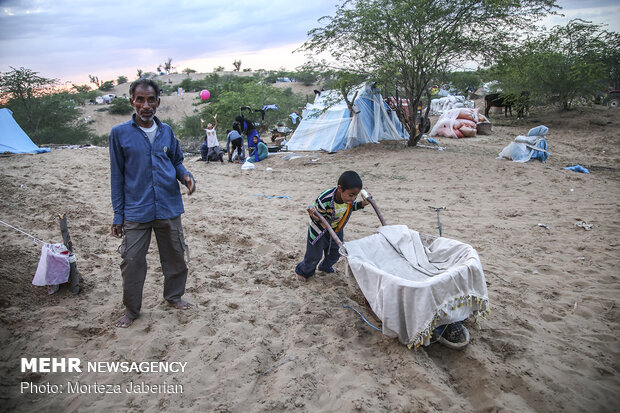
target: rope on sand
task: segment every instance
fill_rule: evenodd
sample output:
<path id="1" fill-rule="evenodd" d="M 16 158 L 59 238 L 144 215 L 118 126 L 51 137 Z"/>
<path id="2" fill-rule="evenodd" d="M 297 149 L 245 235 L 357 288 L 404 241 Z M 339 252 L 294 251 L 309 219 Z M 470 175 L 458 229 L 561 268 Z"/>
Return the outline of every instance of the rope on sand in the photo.
<path id="1" fill-rule="evenodd" d="M 42 244 L 43 244 L 47 243 L 37 238 L 32 235 L 27 233 L 24 231 L 9 224 L 5 222 L 0 220 L 0 223 L 21 233 L 29 237 Z"/>
<path id="2" fill-rule="evenodd" d="M 372 327 L 378 331 L 382 331 L 382 330 L 376 327 L 367 320 L 359 311 L 354 308 L 347 305 L 343 305 L 344 308 L 349 308 L 355 311 L 368 325 Z"/>

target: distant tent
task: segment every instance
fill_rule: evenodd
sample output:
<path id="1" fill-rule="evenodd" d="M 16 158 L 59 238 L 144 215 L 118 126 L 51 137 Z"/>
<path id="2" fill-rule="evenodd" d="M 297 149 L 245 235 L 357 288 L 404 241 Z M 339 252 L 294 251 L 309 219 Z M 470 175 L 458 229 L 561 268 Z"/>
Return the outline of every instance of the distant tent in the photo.
<path id="1" fill-rule="evenodd" d="M 32 142 L 32 141 L 28 136 L 21 128 L 13 118 L 11 109 L 3 108 L 0 111 L 0 153 L 12 153 L 16 154 L 31 153 L 40 153 L 49 152 L 50 148 L 40 148 Z"/>
<path id="2" fill-rule="evenodd" d="M 352 148 L 367 143 L 376 143 L 382 140 L 404 140 L 409 138 L 407 131 L 403 128 L 397 116 L 384 101 L 380 94 L 368 85 L 361 85 L 358 94 L 353 103 L 355 115 L 351 116 L 349 109 L 339 93 L 335 91 L 324 91 L 316 96 L 314 104 L 308 103 L 303 113 L 301 122 L 287 144 L 288 150 L 298 151 L 323 149 L 330 152 Z M 353 100 L 354 90 L 348 98 Z"/>

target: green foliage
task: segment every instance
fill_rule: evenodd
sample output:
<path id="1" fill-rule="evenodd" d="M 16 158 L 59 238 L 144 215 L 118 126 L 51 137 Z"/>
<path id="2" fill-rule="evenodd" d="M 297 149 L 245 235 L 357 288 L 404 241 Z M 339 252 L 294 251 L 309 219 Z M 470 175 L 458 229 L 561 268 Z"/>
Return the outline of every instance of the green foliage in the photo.
<path id="1" fill-rule="evenodd" d="M 524 90 L 529 91 L 531 100 L 540 103 L 555 103 L 565 110 L 571 109 L 575 103 L 590 102 L 610 85 L 618 74 L 620 34 L 607 32 L 601 29 L 601 26 L 574 19 L 565 26 L 556 26 L 549 32 L 528 41 L 518 49 L 501 55 L 491 72 L 499 81 L 504 92 L 518 94 Z"/>
<path id="2" fill-rule="evenodd" d="M 223 72 L 225 70 L 224 66 L 218 66 L 213 69 L 213 72 Z"/>
<path id="3" fill-rule="evenodd" d="M 0 74 L 0 99 L 4 106 L 12 110 L 14 119 L 36 144 L 55 143 L 79 143 L 88 141 L 92 138 L 92 134 L 85 124 L 79 121 L 80 113 L 77 107 L 83 100 L 83 95 L 88 88 L 78 87 L 76 92 L 70 91 L 63 91 L 59 92 L 53 87 L 58 85 L 58 80 L 45 78 L 26 68 L 14 69 L 9 72 Z"/>
<path id="4" fill-rule="evenodd" d="M 118 76 L 117 81 L 117 85 L 121 85 L 122 84 L 127 83 L 128 79 L 126 76 L 120 75 L 122 76 Z"/>
<path id="5" fill-rule="evenodd" d="M 99 86 L 99 90 L 104 91 L 111 91 L 114 87 L 114 81 L 110 80 L 111 81 L 105 81 Z"/>
<path id="6" fill-rule="evenodd" d="M 268 128 L 281 121 L 292 125 L 288 116 L 292 111 L 300 109 L 305 103 L 305 96 L 293 94 L 289 87 L 285 90 L 260 82 L 255 77 L 223 76 L 211 75 L 208 89 L 211 93 L 211 98 L 205 102 L 201 101 L 197 106 L 203 106 L 199 117 L 187 117 L 183 125 L 183 136 L 202 136 L 202 132 L 199 127 L 199 120 L 201 116 L 207 122 L 213 122 L 213 115 L 218 114 L 219 130 L 223 133 L 227 129 L 231 129 L 235 117 L 239 115 L 241 107 L 248 106 L 254 110 L 261 109 L 264 105 L 275 104 L 279 107 L 279 111 L 267 110 L 263 121 L 259 112 L 251 112 L 243 111 L 243 115 L 259 125 L 263 124 Z"/>
<path id="7" fill-rule="evenodd" d="M 557 7 L 554 0 L 493 0 L 489 1 L 469 0 L 435 1 L 423 0 L 349 0 L 338 6 L 334 15 L 323 17 L 320 21 L 321 25 L 308 33 L 310 38 L 300 49 L 307 52 L 314 70 L 322 72 L 329 70 L 363 76 L 390 90 L 398 89 L 400 95 L 412 102 L 418 102 L 440 75 L 467 61 L 492 59 L 511 42 L 516 42 L 524 30 L 530 28 L 533 20 L 547 15 Z M 410 116 L 403 121 L 411 137 L 408 144 L 415 145 L 423 135 L 417 132 L 415 111 L 410 111 Z M 313 56 L 322 56 L 325 52 L 332 56 L 330 61 L 316 61 Z M 349 88 L 354 85 L 341 85 Z"/>
<path id="8" fill-rule="evenodd" d="M 440 83 L 445 84 L 449 84 L 461 95 L 468 96 L 472 92 L 480 87 L 482 83 L 480 75 L 473 71 L 455 71 L 453 72 L 449 72 L 437 77 Z"/>
<path id="9" fill-rule="evenodd" d="M 114 114 L 126 115 L 131 114 L 134 110 L 129 101 L 130 100 L 120 97 L 122 98 L 117 98 L 113 100 L 109 106 L 109 113 Z"/>
<path id="10" fill-rule="evenodd" d="M 181 137 L 188 138 L 196 138 L 200 137 L 205 134 L 200 127 L 200 118 L 199 114 L 194 116 L 185 116 L 181 122 L 181 128 L 179 132 L 178 132 Z"/>
<path id="11" fill-rule="evenodd" d="M 182 71 L 182 73 L 189 75 L 192 73 L 196 73 L 196 70 L 189 68 L 184 68 Z"/>

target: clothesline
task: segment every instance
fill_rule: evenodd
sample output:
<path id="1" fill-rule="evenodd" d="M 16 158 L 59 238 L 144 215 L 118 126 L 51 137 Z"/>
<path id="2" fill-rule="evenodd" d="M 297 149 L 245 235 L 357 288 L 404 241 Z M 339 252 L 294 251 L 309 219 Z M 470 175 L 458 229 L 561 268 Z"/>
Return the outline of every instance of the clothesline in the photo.
<path id="1" fill-rule="evenodd" d="M 29 237 L 42 244 L 46 244 L 46 242 L 39 239 L 32 235 L 27 233 L 24 231 L 5 222 L 0 220 L 0 223 L 21 233 Z"/>

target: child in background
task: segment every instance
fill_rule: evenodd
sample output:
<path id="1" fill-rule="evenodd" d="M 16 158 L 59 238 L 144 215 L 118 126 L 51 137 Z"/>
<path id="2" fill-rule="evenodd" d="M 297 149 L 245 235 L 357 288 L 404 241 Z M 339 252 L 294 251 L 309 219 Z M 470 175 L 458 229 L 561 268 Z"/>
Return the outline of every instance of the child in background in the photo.
<path id="1" fill-rule="evenodd" d="M 234 121 L 233 125 L 233 129 L 228 131 L 227 136 L 227 141 L 226 148 L 228 155 L 228 161 L 231 162 L 238 160 L 240 163 L 243 162 L 245 157 L 243 145 L 243 141 L 242 137 L 240 133 L 240 128 L 238 123 Z"/>
<path id="2" fill-rule="evenodd" d="M 337 187 L 329 189 L 320 194 L 314 204 L 314 209 L 325 218 L 341 241 L 343 240 L 343 228 L 346 224 L 352 211 L 363 209 L 370 202 L 366 199 L 354 202 L 362 187 L 362 181 L 359 175 L 353 171 L 346 171 L 339 177 Z M 318 264 L 318 270 L 328 273 L 334 273 L 333 265 L 338 261 L 340 256 L 337 244 L 327 232 L 313 210 L 308 208 L 311 219 L 309 225 L 306 250 L 304 260 L 297 265 L 295 271 L 299 279 L 304 281 L 313 276 Z"/>
<path id="3" fill-rule="evenodd" d="M 218 160 L 223 164 L 223 154 L 219 145 L 217 138 L 217 134 L 216 130 L 218 125 L 217 120 L 217 114 L 214 115 L 215 126 L 210 123 L 208 123 L 206 128 L 204 128 L 204 121 L 201 117 L 201 129 L 206 132 L 205 141 L 201 146 L 201 159 L 207 163 L 212 160 Z"/>
<path id="4" fill-rule="evenodd" d="M 260 162 L 268 157 L 268 147 L 258 136 L 254 136 L 253 141 L 255 149 L 252 155 L 248 157 L 247 161 L 252 162 Z"/>

